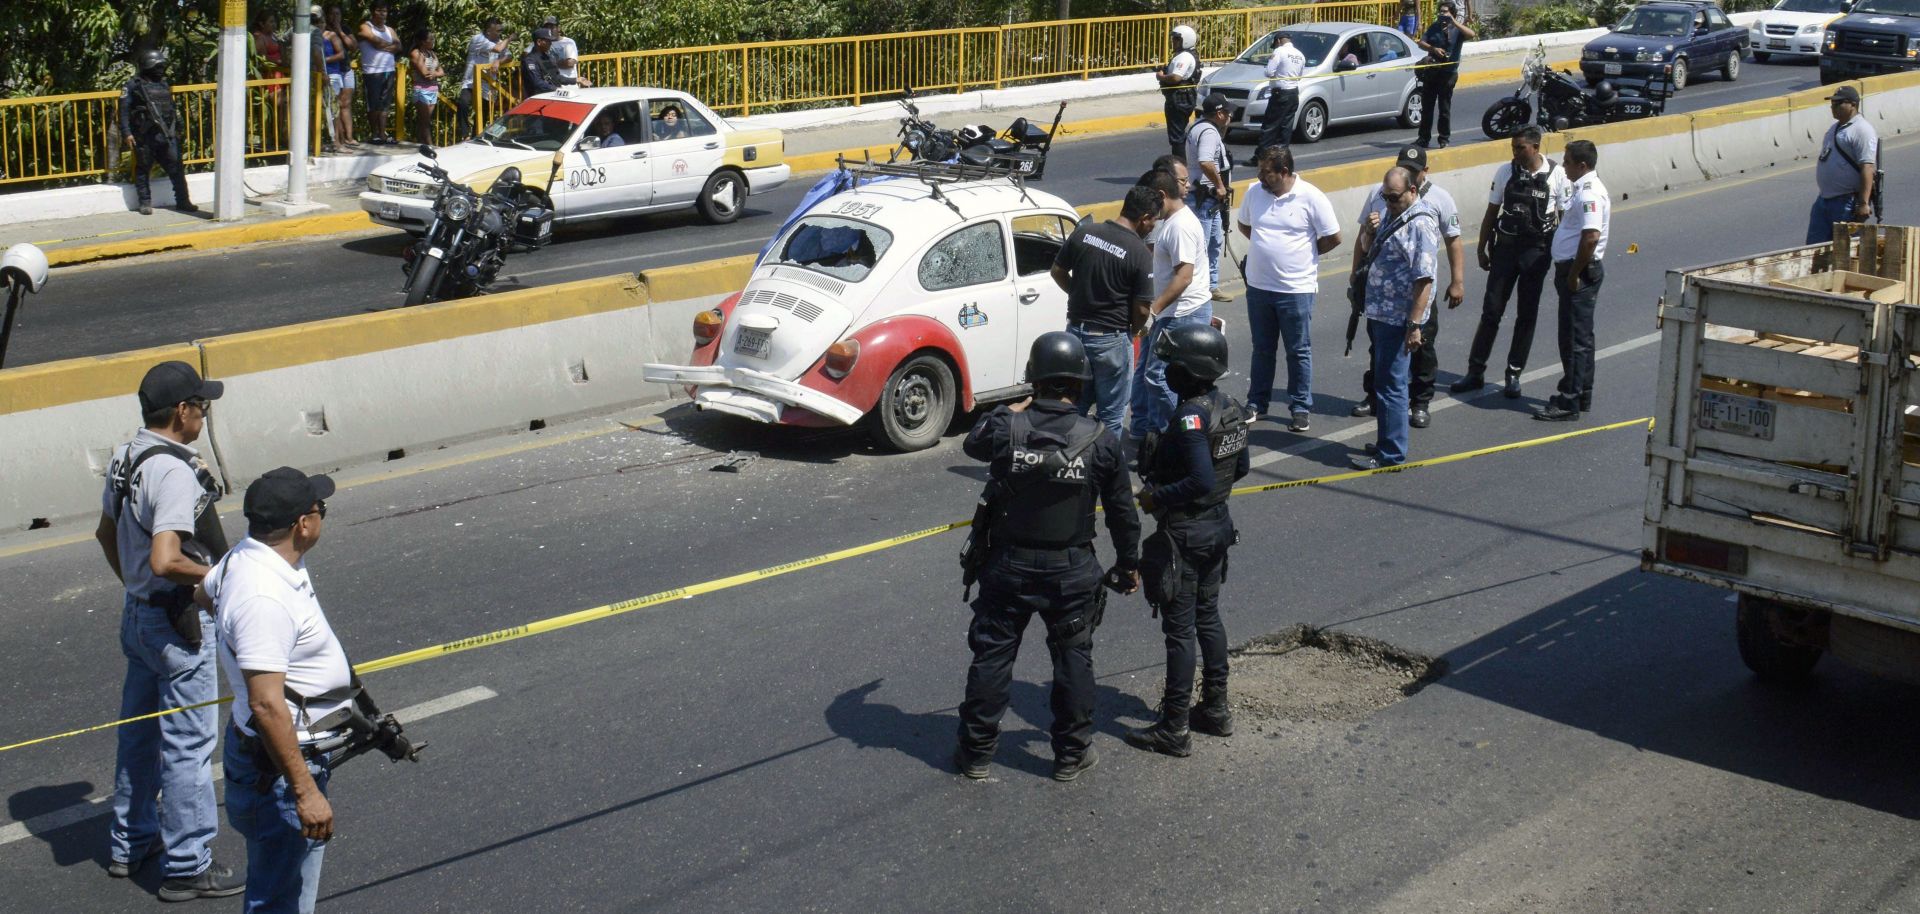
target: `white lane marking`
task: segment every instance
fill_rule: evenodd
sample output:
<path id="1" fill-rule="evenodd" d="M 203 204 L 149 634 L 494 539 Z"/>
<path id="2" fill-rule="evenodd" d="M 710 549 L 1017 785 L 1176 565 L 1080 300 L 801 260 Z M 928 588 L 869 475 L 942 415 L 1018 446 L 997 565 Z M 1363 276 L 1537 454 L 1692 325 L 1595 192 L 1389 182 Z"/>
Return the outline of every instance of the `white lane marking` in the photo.
<path id="1" fill-rule="evenodd" d="M 1321 437 L 1309 439 L 1279 450 L 1261 454 L 1249 460 L 1251 467 L 1256 468 L 1294 457 L 1328 443 L 1337 443 L 1376 433 L 1376 422 L 1362 422 L 1355 425 Z M 1501 385 L 1491 384 L 1479 392 L 1463 398 L 1439 393 L 1428 411 L 1436 412 L 1462 404 L 1500 394 Z M 1660 340 L 1660 333 L 1652 333 L 1601 349 L 1594 356 L 1597 361 L 1642 348 Z M 1522 375 L 1523 383 L 1558 375 L 1562 369 L 1557 365 L 1533 370 Z"/>
<path id="2" fill-rule="evenodd" d="M 110 813 L 109 794 L 94 798 L 0 827 L 0 847 L 34 835 L 43 834 Z M 404 725 L 425 719 L 496 697 L 497 693 L 485 686 L 477 686 L 393 712 Z M 223 777 L 223 766 L 217 762 L 213 766 L 212 777 L 217 784 Z"/>

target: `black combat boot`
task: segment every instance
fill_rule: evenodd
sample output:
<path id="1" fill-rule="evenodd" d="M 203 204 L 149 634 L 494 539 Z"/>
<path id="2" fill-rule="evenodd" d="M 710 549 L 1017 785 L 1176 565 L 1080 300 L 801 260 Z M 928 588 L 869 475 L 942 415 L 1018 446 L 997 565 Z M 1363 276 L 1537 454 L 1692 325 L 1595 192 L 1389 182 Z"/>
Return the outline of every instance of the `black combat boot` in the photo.
<path id="1" fill-rule="evenodd" d="M 1521 370 L 1509 367 L 1506 372 L 1502 394 L 1509 399 L 1518 399 L 1521 395 Z"/>
<path id="2" fill-rule="evenodd" d="M 1155 722 L 1147 727 L 1125 730 L 1122 735 L 1125 742 L 1136 748 L 1182 758 L 1189 756 L 1191 752 L 1191 739 L 1186 712 L 1169 712 L 1163 708 Z"/>
<path id="3" fill-rule="evenodd" d="M 1233 733 L 1233 715 L 1227 694 L 1224 690 L 1205 694 L 1201 703 L 1192 710 L 1189 722 L 1191 731 L 1217 737 L 1230 737 Z"/>

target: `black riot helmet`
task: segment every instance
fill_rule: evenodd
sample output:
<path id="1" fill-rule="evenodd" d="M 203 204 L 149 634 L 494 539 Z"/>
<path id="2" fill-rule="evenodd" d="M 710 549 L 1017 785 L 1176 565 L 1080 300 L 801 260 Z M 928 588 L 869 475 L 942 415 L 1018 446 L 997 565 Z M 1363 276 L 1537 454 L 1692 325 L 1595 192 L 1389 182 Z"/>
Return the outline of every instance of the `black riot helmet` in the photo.
<path id="1" fill-rule="evenodd" d="M 136 57 L 136 64 L 139 74 L 149 79 L 159 79 L 163 76 L 167 59 L 164 51 L 156 48 L 149 48 L 138 53 Z"/>
<path id="2" fill-rule="evenodd" d="M 1065 331 L 1052 331 L 1040 335 L 1032 344 L 1027 370 L 1027 382 L 1037 385 L 1045 381 L 1071 381 L 1083 383 L 1091 378 L 1091 368 L 1082 343 L 1079 338 Z"/>
<path id="3" fill-rule="evenodd" d="M 523 180 L 521 171 L 516 166 L 507 166 L 497 177 L 490 190 L 492 194 L 503 199 L 512 200 L 518 192 Z"/>
<path id="4" fill-rule="evenodd" d="M 1612 104 L 1620 96 L 1617 88 L 1611 81 L 1603 80 L 1594 85 L 1594 97 L 1596 102 L 1602 105 Z"/>
<path id="5" fill-rule="evenodd" d="M 1153 354 L 1172 366 L 1178 366 L 1199 380 L 1211 382 L 1226 374 L 1228 363 L 1228 343 L 1223 333 L 1208 324 L 1187 324 L 1173 327 L 1162 332 L 1154 341 Z"/>

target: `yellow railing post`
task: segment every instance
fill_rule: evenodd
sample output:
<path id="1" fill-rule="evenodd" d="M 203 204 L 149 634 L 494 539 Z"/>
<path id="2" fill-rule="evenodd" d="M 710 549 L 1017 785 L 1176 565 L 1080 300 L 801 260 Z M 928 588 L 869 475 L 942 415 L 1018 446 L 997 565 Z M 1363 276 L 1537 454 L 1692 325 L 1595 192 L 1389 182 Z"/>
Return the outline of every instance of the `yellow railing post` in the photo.
<path id="1" fill-rule="evenodd" d="M 1090 79 L 1092 62 L 1091 41 L 1092 18 L 1084 21 L 1081 50 L 1082 65 L 1082 80 Z"/>
<path id="2" fill-rule="evenodd" d="M 741 112 L 743 117 L 750 115 L 750 48 L 743 46 L 741 50 L 741 88 L 740 92 L 741 104 Z"/>
<path id="3" fill-rule="evenodd" d="M 853 56 L 853 105 L 857 107 L 861 103 L 863 84 L 861 42 L 858 37 L 852 40 Z"/>
<path id="4" fill-rule="evenodd" d="M 963 30 L 956 34 L 958 45 L 958 51 L 957 56 L 959 73 L 958 84 L 956 92 L 961 93 L 966 92 L 967 80 L 966 55 L 967 32 Z"/>
<path id="5" fill-rule="evenodd" d="M 1003 71 L 1005 56 L 1005 29 L 1000 29 L 995 31 L 995 62 L 994 85 L 996 90 L 1003 88 Z"/>

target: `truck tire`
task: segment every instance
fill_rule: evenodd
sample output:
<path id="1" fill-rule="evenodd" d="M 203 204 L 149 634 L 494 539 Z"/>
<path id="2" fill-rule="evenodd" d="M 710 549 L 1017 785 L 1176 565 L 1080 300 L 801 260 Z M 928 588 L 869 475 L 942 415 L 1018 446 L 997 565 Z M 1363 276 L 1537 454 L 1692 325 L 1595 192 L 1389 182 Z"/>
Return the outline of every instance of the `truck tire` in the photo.
<path id="1" fill-rule="evenodd" d="M 1808 612 L 1742 593 L 1739 597 L 1736 625 L 1736 635 L 1740 656 L 1748 668 L 1762 681 L 1779 685 L 1798 685 L 1806 683 L 1824 650 L 1819 647 L 1784 639 L 1779 633 L 1779 628 L 1789 628 L 1804 622 Z"/>
<path id="2" fill-rule="evenodd" d="M 910 452 L 932 447 L 954 420 L 958 403 L 957 388 L 952 371 L 944 360 L 930 352 L 923 352 L 908 359 L 891 373 L 875 407 L 871 428 L 876 444 L 903 452 Z"/>

